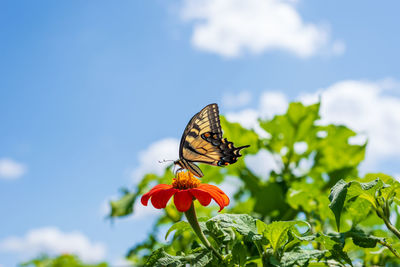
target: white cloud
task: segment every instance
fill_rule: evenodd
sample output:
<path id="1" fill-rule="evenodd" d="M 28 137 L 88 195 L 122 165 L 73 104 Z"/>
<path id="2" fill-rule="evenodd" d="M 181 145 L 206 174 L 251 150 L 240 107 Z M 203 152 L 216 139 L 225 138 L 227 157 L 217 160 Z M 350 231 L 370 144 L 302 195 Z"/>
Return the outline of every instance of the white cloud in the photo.
<path id="1" fill-rule="evenodd" d="M 185 0 L 181 11 L 183 19 L 187 21 L 194 21 L 194 28 L 192 38 L 192 44 L 198 49 L 215 53 L 227 57 L 237 57 L 247 52 L 257 54 L 272 50 L 285 50 L 303 58 L 312 56 L 319 51 L 328 50 L 333 54 L 339 54 L 344 52 L 345 46 L 342 41 L 330 42 L 329 29 L 319 25 L 304 22 L 295 7 L 295 1 L 265 0 Z"/>
<path id="2" fill-rule="evenodd" d="M 274 159 L 273 155 L 269 152 L 265 150 L 261 150 L 255 155 L 250 155 L 246 156 L 245 161 L 246 164 L 251 171 L 255 174 L 260 177 L 265 177 L 265 178 L 269 177 L 269 173 L 273 170 L 277 172 L 280 170 L 280 166 L 278 166 L 278 161 Z"/>
<path id="3" fill-rule="evenodd" d="M 227 108 L 239 108 L 247 105 L 251 102 L 252 98 L 252 94 L 248 91 L 242 91 L 237 94 L 229 93 L 229 92 L 224 94 L 222 100 L 222 104 Z"/>
<path id="4" fill-rule="evenodd" d="M 232 122 L 238 122 L 243 126 L 249 129 L 254 129 L 255 131 L 260 137 L 265 138 L 270 135 L 260 127 L 258 122 L 258 118 L 269 119 L 278 114 L 283 114 L 286 112 L 288 105 L 288 101 L 287 97 L 283 94 L 279 92 L 273 91 L 266 91 L 261 94 L 260 101 L 258 109 L 246 109 L 236 112 L 230 112 L 225 115 L 227 119 Z"/>
<path id="5" fill-rule="evenodd" d="M 142 204 L 139 198 L 135 203 L 134 206 L 134 213 L 131 217 L 132 220 L 136 220 L 144 218 L 146 218 L 146 220 L 152 218 L 156 218 L 164 213 L 165 212 L 161 209 L 157 209 L 152 206 L 151 202 L 150 200 L 147 206 L 142 205 Z M 173 196 L 172 198 L 168 201 L 173 201 Z"/>
<path id="6" fill-rule="evenodd" d="M 258 122 L 258 118 L 260 117 L 259 111 L 252 109 L 247 109 L 237 112 L 231 112 L 226 114 L 227 121 L 234 122 L 240 123 L 243 127 L 250 129 L 253 129 L 260 137 L 265 138 L 270 136 L 266 131 L 261 128 Z"/>
<path id="7" fill-rule="evenodd" d="M 258 121 L 259 114 L 257 110 L 251 109 L 245 109 L 238 112 L 230 112 L 226 114 L 226 118 L 231 122 L 237 122 L 241 124 L 243 126 L 247 128 L 254 128 L 257 124 L 258 126 Z"/>
<path id="8" fill-rule="evenodd" d="M 68 253 L 77 255 L 85 262 L 95 262 L 103 260 L 105 258 L 106 248 L 104 244 L 97 242 L 92 242 L 83 234 L 75 231 L 66 233 L 61 231 L 55 227 L 46 227 L 30 230 L 24 237 L 9 237 L 0 241 L 0 251 L 20 254 L 24 257 L 30 257 L 35 256 L 41 253 L 45 253 L 51 255 L 56 255 L 64 253 Z"/>
<path id="9" fill-rule="evenodd" d="M 316 101 L 321 95 L 321 123 L 328 123 L 343 124 L 348 126 L 357 132 L 362 134 L 359 138 L 355 138 L 352 142 L 358 143 L 368 137 L 367 158 L 369 164 L 373 161 L 393 156 L 400 156 L 400 152 L 398 148 L 400 147 L 400 98 L 388 94 L 393 87 L 399 85 L 391 80 L 375 81 L 377 82 L 365 81 L 347 80 L 336 83 L 329 87 L 313 94 L 302 95 L 301 98 L 304 102 L 311 103 Z"/>
<path id="10" fill-rule="evenodd" d="M 168 163 L 158 163 L 165 159 L 167 160 L 174 160 L 178 159 L 179 141 L 178 139 L 171 138 L 167 138 L 156 142 L 150 145 L 146 150 L 139 152 L 139 166 L 133 171 L 132 176 L 135 182 L 139 182 L 146 173 L 154 173 L 158 175 L 162 175 Z"/>
<path id="11" fill-rule="evenodd" d="M 386 79 L 379 81 L 347 80 L 338 82 L 326 88 L 320 89 L 310 94 L 301 94 L 296 98 L 306 104 L 315 103 L 321 99 L 321 118 L 320 124 L 345 124 L 359 134 L 348 141 L 352 144 L 363 144 L 368 137 L 366 164 L 370 171 L 381 162 L 396 157 L 400 157 L 400 102 L 400 98 L 390 94 L 400 87 L 400 83 L 391 79 Z M 262 137 L 270 136 L 258 125 L 258 117 L 269 118 L 277 114 L 282 114 L 286 111 L 289 101 L 285 95 L 279 92 L 267 91 L 261 94 L 258 107 L 254 109 L 249 108 L 225 114 L 229 121 L 241 123 L 246 128 L 253 129 Z M 157 160 L 165 158 L 170 159 L 178 158 L 179 141 L 175 139 L 164 139 L 149 146 L 147 150 L 141 152 L 139 156 L 140 167 L 133 173 L 137 180 L 145 173 L 150 172 L 162 174 L 165 164 L 159 164 Z M 246 162 L 254 172 L 261 176 L 266 176 L 270 170 L 279 168 L 271 155 L 260 153 L 258 155 L 246 157 Z M 300 144 L 299 150 L 305 150 L 305 146 Z M 322 132 L 318 134 L 322 137 L 327 134 Z M 270 169 L 263 169 L 266 165 Z"/>
<path id="12" fill-rule="evenodd" d="M 236 190 L 243 185 L 243 182 L 236 177 L 227 175 L 224 180 L 221 184 L 218 185 L 218 186 L 225 194 L 229 196 L 233 196 L 234 193 L 238 191 Z M 234 201 L 233 197 L 230 201 Z"/>
<path id="13" fill-rule="evenodd" d="M 349 143 L 354 144 L 363 144 L 368 139 L 366 158 L 363 166 L 367 166 L 370 172 L 381 162 L 391 160 L 395 157 L 400 157 L 400 111 L 400 97 L 393 95 L 400 87 L 400 83 L 392 79 L 385 79 L 378 81 L 348 80 L 338 82 L 326 88 L 320 89 L 313 93 L 301 94 L 296 98 L 306 104 L 310 104 L 321 100 L 321 108 L 320 112 L 322 119 L 317 123 L 322 124 L 327 124 L 332 123 L 345 125 L 357 132 L 358 135 L 349 139 Z M 241 123 L 244 127 L 253 129 L 263 137 L 268 136 L 258 125 L 257 118 L 270 118 L 275 115 L 285 113 L 288 106 L 289 100 L 283 93 L 267 91 L 261 94 L 259 105 L 257 109 L 246 109 L 239 111 L 226 114 L 226 116 L 229 121 Z M 320 133 L 322 137 L 325 133 Z"/>
<path id="14" fill-rule="evenodd" d="M 118 267 L 127 267 L 134 266 L 131 264 L 133 263 L 129 261 L 125 258 L 121 257 L 122 258 L 119 258 L 111 262 L 111 266 Z"/>
<path id="15" fill-rule="evenodd" d="M 273 91 L 263 92 L 260 98 L 259 112 L 261 117 L 264 118 L 271 118 L 275 115 L 279 114 L 283 114 L 286 112 L 288 105 L 288 100 L 286 96 L 282 93 Z"/>
<path id="16" fill-rule="evenodd" d="M 1 158 L 0 161 L 0 179 L 17 179 L 19 178 L 26 173 L 26 166 L 11 159 L 7 158 Z"/>

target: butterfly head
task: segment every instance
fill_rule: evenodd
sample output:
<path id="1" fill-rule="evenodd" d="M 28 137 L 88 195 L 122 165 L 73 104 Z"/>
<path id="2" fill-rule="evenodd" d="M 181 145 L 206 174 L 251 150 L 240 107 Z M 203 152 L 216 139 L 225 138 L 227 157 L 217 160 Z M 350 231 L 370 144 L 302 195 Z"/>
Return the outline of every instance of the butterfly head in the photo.
<path id="1" fill-rule="evenodd" d="M 182 169 L 184 169 L 183 162 L 182 164 L 181 160 L 177 159 L 179 160 L 175 160 L 173 163 L 176 165 L 177 165 Z"/>

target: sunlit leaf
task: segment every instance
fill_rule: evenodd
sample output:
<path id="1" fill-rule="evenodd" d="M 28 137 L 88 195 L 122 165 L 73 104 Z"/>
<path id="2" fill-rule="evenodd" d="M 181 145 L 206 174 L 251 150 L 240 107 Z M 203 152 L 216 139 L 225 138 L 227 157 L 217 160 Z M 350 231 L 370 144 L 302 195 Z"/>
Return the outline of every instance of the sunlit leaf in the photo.
<path id="1" fill-rule="evenodd" d="M 309 230 L 310 225 L 303 221 L 276 221 L 263 227 L 259 223 L 258 226 L 259 233 L 263 235 L 268 241 L 274 251 L 274 254 L 278 253 L 278 249 L 284 249 L 284 245 L 288 241 L 289 237 L 288 231 L 293 231 L 295 225 L 306 226 Z"/>
<path id="2" fill-rule="evenodd" d="M 221 214 L 214 217 L 206 222 L 207 229 L 213 236 L 218 238 L 222 241 L 228 241 L 234 238 L 232 230 L 233 229 L 245 237 L 250 240 L 259 239 L 262 237 L 257 234 L 256 220 L 250 216 L 245 214 Z"/>
<path id="3" fill-rule="evenodd" d="M 302 249 L 302 250 L 290 252 L 285 252 L 281 259 L 280 266 L 284 267 L 299 266 L 307 266 L 309 262 L 313 259 L 318 261 L 319 260 L 325 255 L 327 251 L 325 250 L 310 250 Z"/>
<path id="4" fill-rule="evenodd" d="M 190 266 L 199 267 L 205 266 L 214 258 L 209 250 L 202 248 L 194 249 L 191 254 L 186 256 L 174 256 L 169 254 L 165 252 L 163 248 L 160 248 L 152 253 L 147 262 L 146 261 L 146 266 L 157 266 L 161 267 L 168 266 L 177 266 L 175 267 L 186 266 L 188 263 Z"/>
<path id="5" fill-rule="evenodd" d="M 326 250 L 329 250 L 330 253 L 332 258 L 340 262 L 344 261 L 348 264 L 352 266 L 352 262 L 348 255 L 347 254 L 343 249 L 344 245 L 344 240 L 341 240 L 340 237 L 329 236 L 324 234 L 319 235 L 315 240 L 321 243 Z"/>

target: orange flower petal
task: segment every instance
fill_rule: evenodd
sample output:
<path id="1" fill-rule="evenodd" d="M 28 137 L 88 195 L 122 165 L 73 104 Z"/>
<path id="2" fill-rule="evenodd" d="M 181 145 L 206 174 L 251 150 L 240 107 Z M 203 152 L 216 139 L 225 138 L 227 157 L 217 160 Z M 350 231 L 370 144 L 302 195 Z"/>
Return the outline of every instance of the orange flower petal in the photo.
<path id="1" fill-rule="evenodd" d="M 154 192 L 152 198 L 151 197 L 151 202 L 155 208 L 159 209 L 164 208 L 165 208 L 169 200 L 178 190 L 179 189 L 170 188 L 168 189 L 160 190 L 156 192 Z"/>
<path id="2" fill-rule="evenodd" d="M 189 189 L 190 193 L 199 201 L 201 205 L 206 206 L 208 206 L 209 205 L 211 201 L 211 197 L 210 193 L 205 190 L 196 188 L 191 188 L 193 189 Z"/>
<path id="3" fill-rule="evenodd" d="M 224 203 L 224 206 L 228 206 L 230 202 L 230 200 L 228 196 L 219 188 L 217 186 L 206 184 L 207 187 L 213 189 L 218 192 L 223 199 Z"/>
<path id="4" fill-rule="evenodd" d="M 190 194 L 189 190 L 179 190 L 174 196 L 174 203 L 178 211 L 182 212 L 186 212 L 191 206 L 193 199 L 192 195 Z"/>
<path id="5" fill-rule="evenodd" d="M 217 186 L 211 185 L 207 185 L 211 188 L 212 188 L 218 192 L 219 192 L 219 193 L 222 197 L 224 201 L 224 205 L 227 206 L 229 205 L 230 201 L 229 197 L 219 188 Z"/>
<path id="6" fill-rule="evenodd" d="M 206 184 L 202 184 L 197 188 L 200 189 L 201 189 L 210 193 L 211 197 L 215 200 L 220 207 L 219 213 L 225 206 L 229 205 L 229 201 L 230 202 L 228 197 L 222 190 L 217 187 L 213 185 Z"/>
<path id="7" fill-rule="evenodd" d="M 145 206 L 147 206 L 148 202 L 148 201 L 150 198 L 154 193 L 165 189 L 172 188 L 172 186 L 170 185 L 164 184 L 160 184 L 155 186 L 149 191 L 149 192 L 143 195 L 141 199 L 141 203 Z"/>

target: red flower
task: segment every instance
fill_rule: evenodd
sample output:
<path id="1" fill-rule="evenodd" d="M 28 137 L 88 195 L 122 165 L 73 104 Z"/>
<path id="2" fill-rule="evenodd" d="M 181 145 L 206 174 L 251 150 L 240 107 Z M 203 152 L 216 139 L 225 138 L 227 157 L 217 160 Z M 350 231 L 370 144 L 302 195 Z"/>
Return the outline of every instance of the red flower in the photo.
<path id="1" fill-rule="evenodd" d="M 151 197 L 151 202 L 156 209 L 166 208 L 167 203 L 172 196 L 174 196 L 174 203 L 179 212 L 185 212 L 190 208 L 193 200 L 196 199 L 204 206 L 208 206 L 213 198 L 220 207 L 220 211 L 229 204 L 229 198 L 223 191 L 214 185 L 206 184 L 201 184 L 200 180 L 194 177 L 191 172 L 179 172 L 171 185 L 161 184 L 155 186 L 147 193 L 142 196 L 141 201 L 144 206 L 147 206 L 149 200 Z"/>

